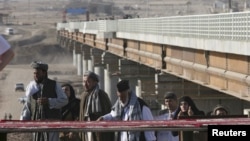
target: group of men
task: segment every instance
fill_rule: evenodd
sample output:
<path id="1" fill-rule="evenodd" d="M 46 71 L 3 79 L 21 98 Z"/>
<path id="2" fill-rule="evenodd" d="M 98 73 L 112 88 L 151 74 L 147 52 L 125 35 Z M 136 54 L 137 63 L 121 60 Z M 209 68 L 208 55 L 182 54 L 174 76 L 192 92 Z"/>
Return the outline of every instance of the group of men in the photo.
<path id="1" fill-rule="evenodd" d="M 115 120 L 127 121 L 136 120 L 153 120 L 154 118 L 149 107 L 143 100 L 136 96 L 134 92 L 130 90 L 129 81 L 127 80 L 122 80 L 117 83 L 117 100 L 113 107 L 107 93 L 99 88 L 99 77 L 93 72 L 86 72 L 83 77 L 83 85 L 85 89 L 81 96 L 79 120 L 82 121 L 97 121 L 108 120 L 106 121 Z M 30 66 L 34 69 L 33 76 L 33 80 L 27 85 L 25 94 L 27 98 L 24 104 L 24 106 L 19 120 L 46 120 L 52 121 L 61 120 L 61 111 L 62 107 L 68 104 L 68 98 L 58 82 L 49 78 L 48 75 L 48 64 L 38 61 L 33 61 Z M 84 132 L 79 134 L 82 141 L 111 141 L 115 140 L 120 141 L 156 141 L 155 131 L 136 132 L 132 131 L 131 132 L 123 131 L 115 135 L 114 132 Z M 14 56 L 14 52 L 8 42 L 0 35 L 0 71 L 9 63 Z M 38 132 L 33 134 L 33 141 L 60 141 L 59 132 Z"/>
<path id="2" fill-rule="evenodd" d="M 146 103 L 135 94 L 130 88 L 129 81 L 127 80 L 122 80 L 116 84 L 118 98 L 113 107 L 107 93 L 99 88 L 99 80 L 98 75 L 93 72 L 87 71 L 83 76 L 83 81 L 84 91 L 81 96 L 80 108 L 79 121 L 86 121 L 119 120 L 123 121 L 140 120 L 153 120 L 154 118 L 149 108 Z M 48 76 L 48 64 L 41 62 L 34 61 L 36 62 L 32 62 L 31 66 L 34 70 L 33 74 L 34 79 L 27 85 L 26 92 L 27 100 L 24 106 L 21 116 L 21 120 L 60 120 L 60 109 L 68 103 L 68 100 L 66 95 L 63 91 L 59 83 L 54 80 L 51 80 Z M 123 131 L 116 134 L 113 132 L 85 132 L 79 133 L 80 137 L 82 141 L 126 141 L 156 141 L 155 131 L 136 132 L 132 131 L 131 132 Z M 34 141 L 60 141 L 59 137 L 58 132 L 40 132 L 38 133 L 34 133 L 33 138 Z"/>

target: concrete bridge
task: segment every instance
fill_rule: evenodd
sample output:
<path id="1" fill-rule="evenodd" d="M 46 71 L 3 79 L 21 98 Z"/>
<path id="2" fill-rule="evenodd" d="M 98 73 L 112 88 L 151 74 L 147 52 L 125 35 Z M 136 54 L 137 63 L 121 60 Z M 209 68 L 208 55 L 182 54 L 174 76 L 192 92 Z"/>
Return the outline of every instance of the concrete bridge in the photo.
<path id="1" fill-rule="evenodd" d="M 73 63 L 77 68 L 77 74 L 81 75 L 87 70 L 95 71 L 101 78 L 100 86 L 110 94 L 112 101 L 115 101 L 115 88 L 116 82 L 120 79 L 129 79 L 133 90 L 147 101 L 153 110 L 159 108 L 158 103 L 163 103 L 163 96 L 166 91 L 174 91 L 178 96 L 187 95 L 191 96 L 196 102 L 199 108 L 207 112 L 211 110 L 217 104 L 223 104 L 228 106 L 233 114 L 242 114 L 243 110 L 250 107 L 250 23 L 250 12 L 220 14 L 169 17 L 145 18 L 90 21 L 77 21 L 65 23 L 57 23 L 58 41 L 62 47 L 67 47 L 73 54 Z"/>

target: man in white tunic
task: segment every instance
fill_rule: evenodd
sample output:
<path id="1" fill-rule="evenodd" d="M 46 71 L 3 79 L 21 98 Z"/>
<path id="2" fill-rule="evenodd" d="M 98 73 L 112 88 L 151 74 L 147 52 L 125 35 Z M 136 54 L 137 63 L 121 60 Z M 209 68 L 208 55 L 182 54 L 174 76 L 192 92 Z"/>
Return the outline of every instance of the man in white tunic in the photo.
<path id="1" fill-rule="evenodd" d="M 117 94 L 118 98 L 115 104 L 114 104 L 110 113 L 103 116 L 98 119 L 98 121 L 105 120 L 120 120 L 124 121 L 141 120 L 153 120 L 153 117 L 151 111 L 147 105 L 143 100 L 136 96 L 134 92 L 132 92 L 129 88 L 129 81 L 127 80 L 121 80 L 117 85 Z M 156 139 L 154 131 L 141 131 L 136 132 L 128 131 L 123 131 L 118 133 L 118 141 L 156 141 Z"/>
<path id="2" fill-rule="evenodd" d="M 30 81 L 31 82 L 27 85 L 26 92 L 27 100 L 24 106 L 21 116 L 20 120 L 40 120 L 38 121 L 44 120 L 48 121 L 57 120 L 61 120 L 61 108 L 67 104 L 68 103 L 68 99 L 61 87 L 60 84 L 55 81 L 48 78 L 48 74 L 47 73 L 48 69 L 48 65 L 44 63 L 40 62 L 32 62 L 31 66 L 34 70 L 34 80 Z M 41 132 L 37 133 L 34 133 L 33 140 L 34 141 L 59 141 L 59 132 Z"/>

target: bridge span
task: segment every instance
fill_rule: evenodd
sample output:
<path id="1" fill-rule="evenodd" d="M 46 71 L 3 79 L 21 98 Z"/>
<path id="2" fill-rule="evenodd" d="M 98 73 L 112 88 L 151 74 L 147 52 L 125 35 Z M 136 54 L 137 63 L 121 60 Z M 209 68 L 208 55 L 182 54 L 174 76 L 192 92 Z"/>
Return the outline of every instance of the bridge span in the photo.
<path id="1" fill-rule="evenodd" d="M 149 18 L 122 19 L 112 20 L 84 21 L 78 21 L 63 23 L 57 23 L 58 41 L 62 47 L 66 47 L 72 51 L 74 60 L 73 64 L 78 68 L 78 75 L 82 75 L 85 70 L 93 70 L 101 75 L 101 87 L 111 93 L 116 92 L 112 88 L 119 78 L 129 78 L 136 87 L 134 89 L 152 104 L 155 99 L 161 100 L 166 91 L 170 90 L 175 92 L 180 95 L 189 95 L 194 97 L 194 99 L 202 99 L 198 105 L 202 103 L 208 105 L 201 108 L 209 110 L 211 106 L 220 103 L 226 103 L 234 112 L 237 109 L 249 107 L 250 93 L 250 12 L 233 13 L 201 15 Z"/>

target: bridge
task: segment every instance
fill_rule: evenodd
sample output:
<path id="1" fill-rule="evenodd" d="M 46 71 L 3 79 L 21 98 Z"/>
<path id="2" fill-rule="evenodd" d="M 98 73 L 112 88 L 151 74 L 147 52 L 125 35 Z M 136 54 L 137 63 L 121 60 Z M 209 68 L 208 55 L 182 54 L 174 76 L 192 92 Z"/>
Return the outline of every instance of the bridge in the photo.
<path id="1" fill-rule="evenodd" d="M 87 21 L 74 21 L 66 23 L 57 23 L 58 41 L 60 45 L 69 49 L 73 54 L 73 63 L 77 68 L 77 74 L 81 76 L 85 70 L 92 70 L 101 76 L 100 86 L 110 93 L 115 93 L 113 87 L 119 78 L 125 78 L 131 80 L 132 86 L 135 85 L 134 89 L 139 95 L 147 100 L 153 106 L 154 99 L 161 100 L 165 92 L 170 90 L 175 92 L 179 95 L 189 95 L 196 99 L 200 99 L 200 107 L 204 109 L 211 109 L 211 105 L 215 105 L 218 103 L 225 103 L 233 107 L 229 108 L 239 114 L 242 114 L 242 108 L 249 107 L 250 95 L 250 22 L 250 12 L 239 12 L 233 13 L 185 16 L 125 19 L 109 20 Z"/>

